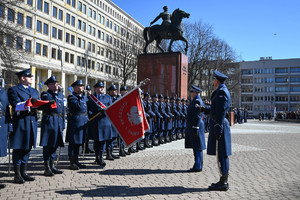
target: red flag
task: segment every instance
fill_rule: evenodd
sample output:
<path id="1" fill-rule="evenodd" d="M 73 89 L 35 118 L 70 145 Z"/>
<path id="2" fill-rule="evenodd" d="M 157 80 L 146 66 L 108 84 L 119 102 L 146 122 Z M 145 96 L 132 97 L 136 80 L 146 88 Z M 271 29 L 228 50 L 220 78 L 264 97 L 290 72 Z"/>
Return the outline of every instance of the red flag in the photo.
<path id="1" fill-rule="evenodd" d="M 131 91 L 111 105 L 105 110 L 107 115 L 118 132 L 120 136 L 125 142 L 126 146 L 130 146 L 144 138 L 144 132 L 149 131 L 149 126 L 147 121 L 145 115 L 143 107 L 139 93 L 139 87 Z"/>
<path id="2" fill-rule="evenodd" d="M 31 101 L 31 98 L 27 100 L 28 101 L 18 103 L 16 106 L 15 111 L 18 112 L 28 110 L 30 110 L 30 108 L 37 108 L 41 106 L 49 103 L 49 100 L 35 100 L 37 101 L 32 104 Z M 54 103 L 50 105 L 51 110 L 52 109 L 57 108 L 57 105 L 55 101 Z"/>

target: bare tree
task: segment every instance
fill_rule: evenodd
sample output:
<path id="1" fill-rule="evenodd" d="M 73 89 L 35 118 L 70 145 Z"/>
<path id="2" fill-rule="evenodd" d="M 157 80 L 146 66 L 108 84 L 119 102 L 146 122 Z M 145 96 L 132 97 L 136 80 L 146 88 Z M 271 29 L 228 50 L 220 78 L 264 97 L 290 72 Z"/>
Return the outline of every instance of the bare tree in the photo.
<path id="1" fill-rule="evenodd" d="M 0 60 L 2 64 L 0 66 L 0 76 L 2 75 L 2 65 L 6 68 L 8 70 L 12 70 L 17 63 L 21 61 L 24 53 L 23 42 L 22 35 L 24 34 L 22 31 L 24 27 L 17 25 L 21 23 L 16 17 L 15 8 L 20 6 L 25 1 L 21 0 L 1 0 L 0 5 Z"/>

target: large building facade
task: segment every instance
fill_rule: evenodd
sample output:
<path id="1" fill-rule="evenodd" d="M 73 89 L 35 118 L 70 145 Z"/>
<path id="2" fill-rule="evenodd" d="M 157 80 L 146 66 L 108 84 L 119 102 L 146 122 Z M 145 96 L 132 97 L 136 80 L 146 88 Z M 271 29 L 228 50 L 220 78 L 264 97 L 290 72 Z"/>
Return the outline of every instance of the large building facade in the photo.
<path id="1" fill-rule="evenodd" d="M 287 59 L 273 60 L 271 57 L 263 58 L 258 61 L 249 61 L 240 63 L 241 76 L 240 105 L 243 107 L 248 109 L 250 115 L 257 116 L 259 113 L 266 112 L 273 114 L 274 110 L 279 111 L 296 111 L 300 109 L 300 59 Z"/>
<path id="2" fill-rule="evenodd" d="M 25 50 L 25 56 L 21 63 L 11 72 L 2 65 L 3 72 L 7 86 L 15 85 L 17 81 L 14 72 L 26 68 L 31 68 L 32 72 L 35 76 L 35 82 L 32 86 L 40 91 L 45 90 L 42 86 L 42 82 L 52 75 L 56 75 L 63 87 L 68 88 L 71 83 L 77 79 L 82 79 L 92 86 L 97 81 L 104 81 L 107 87 L 114 83 L 120 86 L 122 82 L 122 68 L 117 60 L 120 53 L 125 47 L 127 51 L 136 51 L 131 55 L 137 55 L 142 47 L 144 42 L 142 37 L 142 33 L 144 28 L 141 24 L 109 0 L 24 0 L 24 3 L 15 7 L 8 7 L 0 4 L 0 17 L 4 18 L 22 29 L 24 34 L 19 38 Z M 136 84 L 136 72 L 133 72 L 127 84 L 132 86 Z M 69 91 L 65 90 L 67 95 Z"/>

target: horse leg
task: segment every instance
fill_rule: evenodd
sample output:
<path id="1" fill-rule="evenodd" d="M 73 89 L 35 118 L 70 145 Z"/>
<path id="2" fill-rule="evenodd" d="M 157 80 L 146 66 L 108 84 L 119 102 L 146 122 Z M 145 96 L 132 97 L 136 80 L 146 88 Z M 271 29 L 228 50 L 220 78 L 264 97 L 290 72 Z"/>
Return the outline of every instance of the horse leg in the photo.
<path id="1" fill-rule="evenodd" d="M 182 36 L 180 40 L 184 41 L 186 43 L 185 54 L 187 54 L 188 48 L 188 42 L 186 38 Z"/>
<path id="2" fill-rule="evenodd" d="M 156 39 L 156 45 L 159 50 L 161 50 L 162 53 L 164 53 L 164 51 L 160 46 L 161 40 L 163 39 L 160 38 L 158 39 Z"/>
<path id="3" fill-rule="evenodd" d="M 172 51 L 171 47 L 174 41 L 174 39 L 172 38 L 169 45 L 168 50 L 168 52 L 172 52 Z"/>

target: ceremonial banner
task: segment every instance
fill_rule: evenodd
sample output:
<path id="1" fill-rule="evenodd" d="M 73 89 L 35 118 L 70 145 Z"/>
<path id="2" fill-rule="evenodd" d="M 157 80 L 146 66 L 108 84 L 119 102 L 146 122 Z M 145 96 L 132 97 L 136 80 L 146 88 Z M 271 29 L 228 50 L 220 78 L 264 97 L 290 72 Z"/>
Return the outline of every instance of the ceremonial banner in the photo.
<path id="1" fill-rule="evenodd" d="M 30 110 L 30 108 L 37 108 L 44 105 L 49 103 L 49 100 L 36 100 L 36 102 L 32 103 L 31 98 L 26 101 L 24 102 L 17 103 L 15 110 L 15 112 L 26 111 L 26 110 Z M 54 102 L 54 103 L 50 105 L 51 110 L 52 109 L 57 108 L 56 102 Z"/>
<path id="2" fill-rule="evenodd" d="M 107 115 L 118 132 L 120 136 L 124 141 L 127 146 L 131 146 L 140 140 L 144 138 L 144 132 L 148 131 L 149 127 L 148 123 L 146 119 L 143 107 L 140 97 L 139 92 L 139 88 L 137 87 L 131 91 L 111 105 L 105 110 Z"/>

